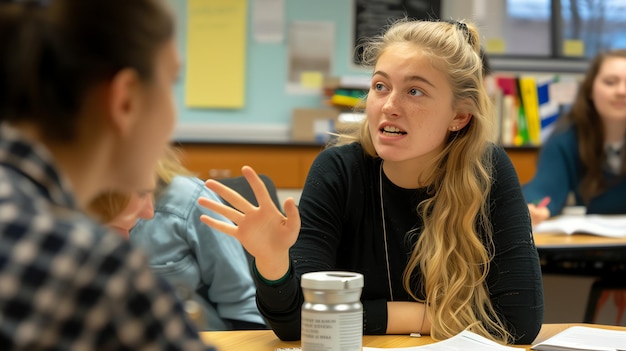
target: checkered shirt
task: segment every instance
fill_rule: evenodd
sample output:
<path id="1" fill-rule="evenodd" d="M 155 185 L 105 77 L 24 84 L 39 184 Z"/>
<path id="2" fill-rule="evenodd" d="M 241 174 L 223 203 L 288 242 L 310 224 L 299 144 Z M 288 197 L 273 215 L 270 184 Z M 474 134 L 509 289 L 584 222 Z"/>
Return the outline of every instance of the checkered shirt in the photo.
<path id="1" fill-rule="evenodd" d="M 152 273 L 143 254 L 131 247 L 128 242 L 94 222 L 78 210 L 68 184 L 55 169 L 51 156 L 41 145 L 32 144 L 23 139 L 15 129 L 3 124 L 0 128 L 0 350 L 216 350 L 201 342 L 168 284 Z"/>

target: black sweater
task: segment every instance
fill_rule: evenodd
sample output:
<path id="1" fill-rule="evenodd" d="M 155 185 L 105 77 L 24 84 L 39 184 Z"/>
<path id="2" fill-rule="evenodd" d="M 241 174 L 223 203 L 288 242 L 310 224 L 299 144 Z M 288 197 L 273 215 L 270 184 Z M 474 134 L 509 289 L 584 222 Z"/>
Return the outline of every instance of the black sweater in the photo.
<path id="1" fill-rule="evenodd" d="M 290 251 L 292 269 L 289 278 L 276 286 L 270 286 L 256 276 L 258 307 L 277 336 L 284 340 L 298 340 L 300 336 L 301 307 L 303 299 L 299 278 L 302 274 L 310 271 L 343 270 L 363 273 L 365 283 L 361 298 L 364 308 L 364 334 L 385 334 L 387 326 L 387 303 L 390 299 L 381 216 L 379 180 L 380 160 L 365 155 L 360 144 L 353 144 L 325 149 L 315 160 L 308 175 L 299 204 L 302 227 L 297 241 Z M 492 303 L 517 343 L 528 344 L 536 337 L 543 321 L 543 297 L 540 266 L 532 235 L 529 215 L 516 173 L 506 153 L 496 146 L 493 153 L 493 183 L 489 201 L 495 253 L 488 275 L 487 283 Z M 414 301 L 403 288 L 402 275 L 416 239 L 407 240 L 407 231 L 421 228 L 422 222 L 416 211 L 417 204 L 428 197 L 424 189 L 403 189 L 393 184 L 383 173 L 383 193 L 390 268 L 394 301 Z M 423 290 L 416 293 L 423 298 Z"/>

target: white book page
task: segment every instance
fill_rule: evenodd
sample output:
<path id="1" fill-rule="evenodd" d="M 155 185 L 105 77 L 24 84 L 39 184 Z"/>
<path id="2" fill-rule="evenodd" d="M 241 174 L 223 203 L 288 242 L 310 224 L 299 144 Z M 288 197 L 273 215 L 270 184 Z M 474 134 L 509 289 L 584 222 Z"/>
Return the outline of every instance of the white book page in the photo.
<path id="1" fill-rule="evenodd" d="M 626 350 L 626 331 L 620 331 L 578 326 L 573 326 L 538 344 L 532 346 L 533 350 L 545 351 L 558 350 L 574 350 L 597 351 L 619 351 Z"/>
<path id="2" fill-rule="evenodd" d="M 525 348 L 520 348 L 505 346 L 478 335 L 469 331 L 464 331 L 451 338 L 431 344 L 421 346 L 398 348 L 381 348 L 363 347 L 362 351 L 388 351 L 392 350 L 407 351 L 489 351 L 516 351 L 525 350 Z"/>
<path id="3" fill-rule="evenodd" d="M 572 234 L 576 232 L 585 233 L 617 238 L 626 237 L 626 216 L 620 215 L 587 215 L 583 216 L 573 215 L 563 215 L 542 222 L 533 228 L 533 232 L 538 233 L 561 233 Z"/>

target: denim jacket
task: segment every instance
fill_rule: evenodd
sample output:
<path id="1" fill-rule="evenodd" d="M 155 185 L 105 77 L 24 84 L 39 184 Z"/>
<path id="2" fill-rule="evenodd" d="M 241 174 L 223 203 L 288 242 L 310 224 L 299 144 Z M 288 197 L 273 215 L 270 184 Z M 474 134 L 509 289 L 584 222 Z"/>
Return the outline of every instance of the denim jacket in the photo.
<path id="1" fill-rule="evenodd" d="M 224 217 L 206 209 L 197 204 L 197 200 L 200 196 L 220 201 L 219 196 L 207 188 L 201 180 L 191 177 L 176 176 L 172 182 L 156 195 L 155 212 L 154 218 L 149 220 L 139 220 L 135 227 L 131 230 L 130 237 L 132 244 L 145 250 L 149 256 L 150 264 L 154 271 L 166 279 L 176 287 L 198 292 L 202 298 L 198 299 L 203 307 L 202 316 L 205 325 L 198 326 L 202 330 L 225 330 L 237 328 L 232 322 L 240 321 L 264 325 L 265 323 L 256 306 L 255 295 L 256 291 L 243 248 L 236 239 L 211 228 L 200 221 L 200 216 L 204 214 L 225 221 Z"/>

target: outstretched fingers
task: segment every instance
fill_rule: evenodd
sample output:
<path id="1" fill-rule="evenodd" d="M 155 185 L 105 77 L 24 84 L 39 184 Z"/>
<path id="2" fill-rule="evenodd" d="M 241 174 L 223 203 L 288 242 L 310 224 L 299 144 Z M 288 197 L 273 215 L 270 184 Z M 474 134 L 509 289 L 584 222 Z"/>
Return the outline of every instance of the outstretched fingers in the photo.
<path id="1" fill-rule="evenodd" d="M 242 166 L 242 173 L 244 177 L 245 177 L 251 188 L 260 207 L 268 208 L 269 207 L 276 207 L 272 200 L 270 195 L 264 182 L 263 181 L 254 170 L 254 169 L 249 166 Z"/>
<path id="2" fill-rule="evenodd" d="M 236 209 L 243 213 L 245 213 L 252 210 L 257 207 L 253 205 L 236 191 L 213 179 L 210 179 L 205 182 L 206 187 L 216 192 L 219 196 L 230 204 Z"/>
<path id="3" fill-rule="evenodd" d="M 245 217 L 243 213 L 235 209 L 220 202 L 204 197 L 200 197 L 197 201 L 199 205 L 204 207 L 225 217 L 236 224 L 241 222 Z"/>
<path id="4" fill-rule="evenodd" d="M 230 223 L 215 219 L 207 215 L 201 215 L 200 219 L 203 223 L 216 230 L 237 238 L 237 226 L 231 223 Z"/>

